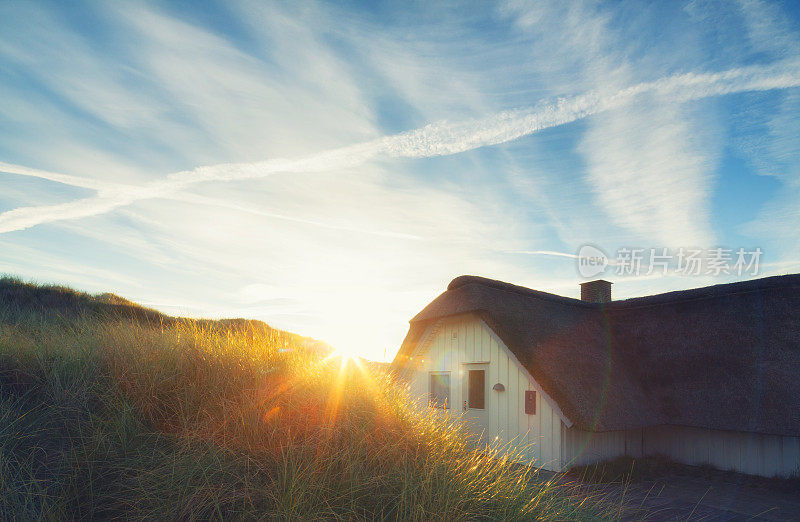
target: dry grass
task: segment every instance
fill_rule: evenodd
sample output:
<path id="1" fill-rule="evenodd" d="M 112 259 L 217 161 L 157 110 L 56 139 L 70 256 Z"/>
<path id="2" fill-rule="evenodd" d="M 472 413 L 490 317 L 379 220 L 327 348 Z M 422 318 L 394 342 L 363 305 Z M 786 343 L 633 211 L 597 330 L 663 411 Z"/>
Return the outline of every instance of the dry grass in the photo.
<path id="1" fill-rule="evenodd" d="M 268 329 L 219 329 L 192 322 L 150 327 L 131 320 L 86 318 L 55 324 L 32 312 L 26 319 L 17 310 L 14 322 L 0 323 L 0 512 L 4 517 L 22 519 L 116 518 L 137 519 L 388 519 L 421 520 L 581 519 L 603 517 L 603 513 L 573 498 L 552 482 L 539 481 L 530 470 L 490 452 L 478 453 L 464 443 L 458 428 L 439 418 L 420 413 L 385 375 L 322 356 L 299 337 Z"/>

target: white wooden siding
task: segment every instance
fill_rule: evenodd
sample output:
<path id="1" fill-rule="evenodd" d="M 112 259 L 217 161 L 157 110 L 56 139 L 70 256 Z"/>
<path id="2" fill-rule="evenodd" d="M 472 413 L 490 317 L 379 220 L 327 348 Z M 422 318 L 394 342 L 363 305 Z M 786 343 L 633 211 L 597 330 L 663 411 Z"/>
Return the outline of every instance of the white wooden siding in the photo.
<path id="1" fill-rule="evenodd" d="M 451 376 L 451 407 L 446 410 L 437 410 L 440 414 L 458 417 L 463 411 L 463 381 L 466 377 L 464 364 L 481 362 L 488 363 L 486 378 L 486 409 L 487 413 L 486 438 L 501 444 L 512 442 L 514 446 L 523 448 L 523 460 L 550 470 L 561 470 L 561 435 L 562 417 L 556 406 L 541 392 L 541 388 L 514 358 L 496 335 L 477 317 L 470 314 L 441 320 L 424 337 L 418 350 L 413 357 L 417 361 L 411 380 L 411 389 L 424 403 L 428 393 L 429 371 L 448 371 Z M 526 415 L 524 409 L 524 397 L 526 389 L 536 391 L 536 415 Z M 498 392 L 491 389 L 497 382 L 505 385 L 505 391 Z"/>
<path id="2" fill-rule="evenodd" d="M 691 465 L 707 464 L 722 470 L 734 470 L 739 472 L 769 477 L 776 476 L 789 476 L 800 472 L 800 438 L 679 426 L 659 426 L 631 430 L 593 433 L 562 426 L 564 452 L 561 461 L 566 465 L 583 465 L 610 459 L 625 455 L 636 457 L 644 455 L 663 455 L 676 461 Z"/>

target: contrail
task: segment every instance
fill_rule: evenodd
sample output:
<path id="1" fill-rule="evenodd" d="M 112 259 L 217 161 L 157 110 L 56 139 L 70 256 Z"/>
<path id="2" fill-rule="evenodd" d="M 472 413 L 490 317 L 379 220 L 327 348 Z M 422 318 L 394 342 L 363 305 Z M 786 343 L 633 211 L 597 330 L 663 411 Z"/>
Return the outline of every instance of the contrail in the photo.
<path id="1" fill-rule="evenodd" d="M 131 194 L 128 198 L 132 202 L 139 198 L 132 195 L 141 191 L 140 187 L 122 184 L 114 184 L 97 180 L 33 169 L 22 166 L 0 162 L 0 172 L 3 172 L 49 180 L 76 187 L 89 188 L 105 193 L 114 192 L 120 195 L 111 199 L 104 199 L 99 197 L 82 199 L 67 203 L 43 207 L 25 207 L 8 211 L 0 215 L 4 223 L 14 223 L 16 210 L 27 212 L 34 208 L 43 212 L 39 217 L 46 218 L 45 213 L 62 217 L 59 219 L 74 219 L 95 215 L 109 204 L 118 205 L 124 204 L 123 194 Z M 290 216 L 200 195 L 171 191 L 151 196 L 197 204 L 219 207 L 269 218 L 334 230 L 348 231 L 363 234 L 413 240 L 422 240 L 423 238 L 417 235 L 360 227 L 350 227 Z"/>
<path id="2" fill-rule="evenodd" d="M 99 190 L 109 187 L 111 184 L 103 181 L 57 173 L 42 170 L 34 169 L 23 166 L 0 162 L 0 172 L 4 172 L 24 176 L 39 178 L 77 187 Z"/>
<path id="3" fill-rule="evenodd" d="M 583 258 L 580 255 L 576 254 L 545 250 L 508 250 L 503 253 L 511 254 L 528 255 L 543 256 L 568 258 L 578 260 Z M 610 266 L 618 266 L 618 262 L 614 258 L 609 258 L 606 263 Z"/>
<path id="4" fill-rule="evenodd" d="M 577 259 L 581 257 L 576 254 L 566 253 L 554 251 L 540 250 L 510 250 L 503 252 L 510 254 L 533 255 L 537 255 L 559 257 L 564 257 L 573 259 Z"/>
<path id="5" fill-rule="evenodd" d="M 97 190 L 97 196 L 57 205 L 19 208 L 0 214 L 0 233 L 21 230 L 45 223 L 102 214 L 143 199 L 170 198 L 192 185 L 209 181 L 232 181 L 259 178 L 280 172 L 318 172 L 359 166 L 377 157 L 404 158 L 422 158 L 455 154 L 483 147 L 509 142 L 545 129 L 570 123 L 598 113 L 622 107 L 643 95 L 657 96 L 665 102 L 677 103 L 734 93 L 792 88 L 800 86 L 800 62 L 780 62 L 767 66 L 750 66 L 714 73 L 691 73 L 669 76 L 653 82 L 640 83 L 611 94 L 590 93 L 528 108 L 503 112 L 486 117 L 458 122 L 440 121 L 418 129 L 362 143 L 322 152 L 301 159 L 274 159 L 252 163 L 234 163 L 200 167 L 167 175 L 164 179 L 137 186 L 109 184 L 83 178 L 35 170 L 13 165 L 0 164 L 0 170 Z"/>

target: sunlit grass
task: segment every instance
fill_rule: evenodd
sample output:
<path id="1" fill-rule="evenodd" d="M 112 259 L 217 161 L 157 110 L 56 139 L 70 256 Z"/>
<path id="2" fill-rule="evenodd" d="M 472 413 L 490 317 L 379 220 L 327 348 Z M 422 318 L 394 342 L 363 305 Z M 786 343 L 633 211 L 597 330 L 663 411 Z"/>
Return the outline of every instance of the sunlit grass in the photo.
<path id="1" fill-rule="evenodd" d="M 307 347 L 298 337 L 267 329 L 222 330 L 187 322 L 164 327 L 146 326 L 133 321 L 85 319 L 56 325 L 33 314 L 26 319 L 0 324 L 0 511 L 5 517 L 24 519 L 105 518 L 163 519 L 279 518 L 293 520 L 348 519 L 459 520 L 541 518 L 594 518 L 599 512 L 577 502 L 552 483 L 537 480 L 530 468 L 514 464 L 507 454 L 492 450 L 477 452 L 465 442 L 457 426 L 414 408 L 402 386 L 394 385 L 388 375 L 367 370 L 355 358 L 323 354 Z"/>

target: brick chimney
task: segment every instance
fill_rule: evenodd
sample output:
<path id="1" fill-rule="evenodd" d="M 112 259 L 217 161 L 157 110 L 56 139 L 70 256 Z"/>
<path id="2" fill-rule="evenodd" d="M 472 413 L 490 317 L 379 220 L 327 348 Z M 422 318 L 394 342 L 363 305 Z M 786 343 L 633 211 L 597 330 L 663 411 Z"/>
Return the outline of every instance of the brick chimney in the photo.
<path id="1" fill-rule="evenodd" d="M 581 290 L 581 300 L 583 301 L 595 303 L 603 303 L 611 301 L 611 282 L 604 280 L 595 280 L 580 284 Z"/>

